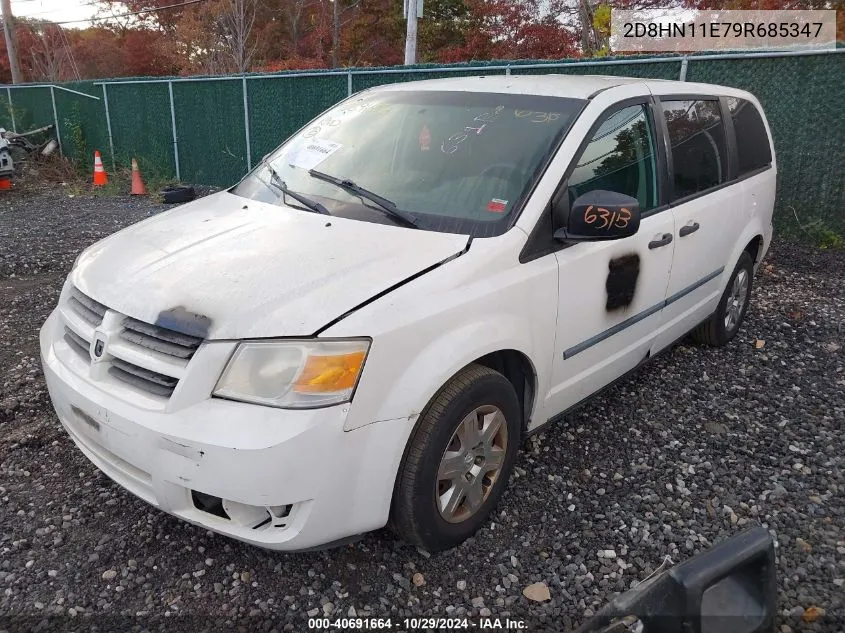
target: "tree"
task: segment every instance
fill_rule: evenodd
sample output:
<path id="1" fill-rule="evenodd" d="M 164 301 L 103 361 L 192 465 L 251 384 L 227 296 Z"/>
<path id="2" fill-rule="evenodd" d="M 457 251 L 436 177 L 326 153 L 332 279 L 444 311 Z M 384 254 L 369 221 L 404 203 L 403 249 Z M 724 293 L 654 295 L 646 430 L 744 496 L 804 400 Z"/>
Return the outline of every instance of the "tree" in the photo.
<path id="1" fill-rule="evenodd" d="M 51 83 L 74 78 L 71 70 L 69 49 L 60 26 L 44 23 L 35 26 L 32 32 L 34 36 L 33 41 L 29 47 L 29 59 L 32 72 L 31 77 L 37 80 Z"/>
<path id="2" fill-rule="evenodd" d="M 555 16 L 557 20 L 563 24 L 567 30 L 576 33 L 579 39 L 581 52 L 585 57 L 606 53 L 609 36 L 609 12 L 613 9 L 670 9 L 682 6 L 684 0 L 549 0 L 548 13 Z"/>
<path id="3" fill-rule="evenodd" d="M 342 59 L 346 65 L 359 66 L 402 64 L 404 57 L 404 44 L 405 22 L 402 15 L 401 3 L 390 0 L 363 0 L 347 9 L 355 12 L 348 21 L 350 25 L 345 30 L 339 49 Z"/>
<path id="4" fill-rule="evenodd" d="M 441 61 L 456 61 L 489 59 L 548 58 L 559 58 L 578 54 L 574 33 L 564 25 L 542 0 L 466 0 L 469 13 L 463 33 L 463 45 L 444 49 L 439 56 Z"/>
<path id="5" fill-rule="evenodd" d="M 71 47 L 71 51 L 77 63 L 81 77 L 86 78 L 104 78 L 126 75 L 125 64 L 125 57 L 126 53 L 122 47 L 120 38 L 114 31 L 101 27 L 85 29 L 74 29 L 68 30 L 67 34 Z"/>
<path id="6" fill-rule="evenodd" d="M 99 4 L 103 7 L 99 16 L 107 18 L 111 16 L 110 20 L 105 21 L 106 25 L 121 31 L 139 26 L 149 28 L 159 29 L 166 32 L 172 32 L 185 13 L 196 5 L 189 5 L 170 8 L 139 15 L 121 17 L 122 14 L 163 8 L 180 3 L 174 0 L 99 0 Z"/>
<path id="7" fill-rule="evenodd" d="M 256 0 L 224 0 L 224 5 L 218 19 L 222 38 L 225 43 L 224 50 L 227 57 L 231 58 L 232 66 L 236 72 L 243 73 L 250 69 L 257 47 L 252 33 L 256 15 Z"/>
<path id="8" fill-rule="evenodd" d="M 176 0 L 101 0 L 103 21 L 88 29 L 64 31 L 35 22 L 19 21 L 16 27 L 22 70 L 28 79 L 52 80 L 79 76 L 94 77 L 138 75 L 209 74 L 270 70 L 387 65 L 402 63 L 405 25 L 399 0 L 210 0 L 135 16 L 124 16 L 126 12 L 166 8 Z M 425 0 L 425 13 L 419 21 L 418 59 L 424 62 L 454 62 L 478 60 L 547 59 L 606 54 L 611 8 L 639 9 L 670 6 L 752 8 L 803 8 L 845 5 L 845 0 L 614 0 Z M 9 78 L 8 59 L 0 59 L 0 78 Z"/>
<path id="9" fill-rule="evenodd" d="M 465 33 L 472 25 L 472 11 L 465 0 L 427 0 L 425 4 L 424 15 L 418 22 L 418 55 L 421 62 L 432 62 L 441 61 L 441 53 L 448 50 L 459 49 L 466 44 Z"/>

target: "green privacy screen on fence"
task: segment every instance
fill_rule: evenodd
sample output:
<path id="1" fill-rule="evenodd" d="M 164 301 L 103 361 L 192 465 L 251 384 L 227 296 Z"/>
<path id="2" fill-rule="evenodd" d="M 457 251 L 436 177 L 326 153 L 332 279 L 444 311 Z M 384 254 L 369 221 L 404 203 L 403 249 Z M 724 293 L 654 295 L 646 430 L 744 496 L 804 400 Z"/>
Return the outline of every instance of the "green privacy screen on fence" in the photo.
<path id="1" fill-rule="evenodd" d="M 845 131 L 845 49 L 832 52 L 796 55 L 770 54 L 679 56 L 634 57 L 550 62 L 493 62 L 452 65 L 285 73 L 239 77 L 118 80 L 103 82 L 79 82 L 51 87 L 18 86 L 0 89 L 11 99 L 11 108 L 0 108 L 0 125 L 19 131 L 58 122 L 64 153 L 72 158 L 89 157 L 94 149 L 102 151 L 105 161 L 127 167 L 132 156 L 137 157 L 145 174 L 187 182 L 220 186 L 231 185 L 278 144 L 325 109 L 356 92 L 382 84 L 447 77 L 513 74 L 598 74 L 663 79 L 676 79 L 733 86 L 752 92 L 761 100 L 773 131 L 779 167 L 779 187 L 775 221 L 781 233 L 798 233 L 800 224 L 816 223 L 840 234 L 845 233 Z"/>
<path id="2" fill-rule="evenodd" d="M 169 84 L 165 83 L 137 84 L 126 83 L 108 86 L 107 95 L 109 106 L 109 115 L 114 145 L 114 158 L 117 163 L 126 165 L 133 156 L 138 158 L 142 168 L 169 177 L 175 177 L 175 160 L 170 111 Z M 109 147 L 105 146 L 98 148 L 105 154 Z"/>
<path id="3" fill-rule="evenodd" d="M 776 222 L 778 230 L 788 233 L 799 231 L 798 221 L 804 225 L 818 221 L 841 235 L 845 233 L 845 121 L 845 53 L 828 55 L 726 60 L 689 61 L 687 80 L 738 87 L 755 94 L 762 103 L 773 134 L 779 171 Z"/>
<path id="4" fill-rule="evenodd" d="M 257 163 L 262 157 L 325 109 L 347 97 L 348 91 L 348 80 L 346 75 L 292 76 L 280 81 L 276 78 L 256 78 L 246 81 L 250 118 L 250 135 L 253 164 Z M 243 136 L 244 124 L 242 119 L 238 128 Z M 237 81 L 237 91 L 242 92 L 242 83 Z M 239 112 L 243 115 L 242 107 Z"/>

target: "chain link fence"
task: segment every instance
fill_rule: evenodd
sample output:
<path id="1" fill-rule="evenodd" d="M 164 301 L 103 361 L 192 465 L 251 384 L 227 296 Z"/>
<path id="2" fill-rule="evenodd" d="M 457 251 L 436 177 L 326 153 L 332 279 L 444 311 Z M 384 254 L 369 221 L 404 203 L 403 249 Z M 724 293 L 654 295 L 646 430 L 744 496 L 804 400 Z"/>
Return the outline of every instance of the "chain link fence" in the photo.
<path id="1" fill-rule="evenodd" d="M 126 166 L 136 156 L 145 175 L 223 187 L 234 183 L 283 140 L 327 108 L 354 93 L 381 84 L 447 77 L 511 74 L 599 74 L 660 79 L 678 79 L 731 86 L 750 91 L 761 100 L 772 128 L 779 165 L 779 180 L 776 225 L 780 233 L 797 234 L 809 225 L 845 235 L 845 131 L 845 48 L 828 51 L 634 57 L 548 62 L 498 62 L 392 68 L 354 69 L 237 76 L 89 81 L 50 86 L 5 86 L 0 89 L 0 103 L 5 95 L 7 108 L 0 107 L 0 127 L 21 131 L 54 123 L 65 156 L 87 161 L 95 149 L 102 151 L 107 166 Z"/>

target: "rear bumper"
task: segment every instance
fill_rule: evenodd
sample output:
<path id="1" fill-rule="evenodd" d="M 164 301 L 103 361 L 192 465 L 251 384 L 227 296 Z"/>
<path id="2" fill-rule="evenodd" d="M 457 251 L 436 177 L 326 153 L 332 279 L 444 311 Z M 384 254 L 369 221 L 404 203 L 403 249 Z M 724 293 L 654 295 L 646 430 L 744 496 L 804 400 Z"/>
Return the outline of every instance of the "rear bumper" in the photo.
<path id="1" fill-rule="evenodd" d="M 124 400 L 61 360 L 66 356 L 55 311 L 41 330 L 41 357 L 49 392 L 60 421 L 80 450 L 104 473 L 138 497 L 168 513 L 202 527 L 262 547 L 281 550 L 296 550 L 314 547 L 382 527 L 386 523 L 396 470 L 407 431 L 400 420 L 365 425 L 353 431 L 343 431 L 350 405 L 303 411 L 282 410 L 212 398 L 200 399 L 177 411 L 146 409 Z M 192 490 L 229 501 L 231 519 L 217 516 L 194 507 Z M 253 527 L 262 511 L 271 519 L 259 528 Z"/>

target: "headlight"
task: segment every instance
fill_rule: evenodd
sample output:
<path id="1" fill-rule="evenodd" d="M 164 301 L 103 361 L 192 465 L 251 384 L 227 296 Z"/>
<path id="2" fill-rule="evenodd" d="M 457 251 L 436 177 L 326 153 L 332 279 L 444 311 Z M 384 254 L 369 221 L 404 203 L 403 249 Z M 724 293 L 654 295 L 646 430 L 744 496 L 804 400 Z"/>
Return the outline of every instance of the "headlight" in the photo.
<path id="1" fill-rule="evenodd" d="M 368 339 L 326 341 L 304 340 L 252 341 L 240 343 L 226 367 L 213 392 L 215 396 L 281 408 L 300 409 L 323 407 L 349 401 L 358 382 L 370 344 Z"/>

